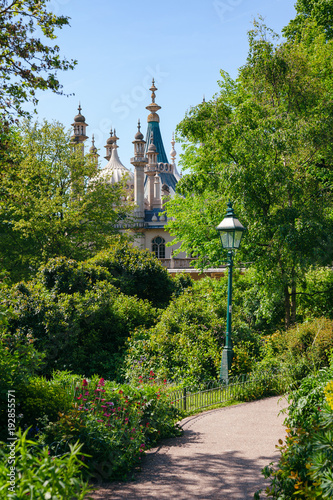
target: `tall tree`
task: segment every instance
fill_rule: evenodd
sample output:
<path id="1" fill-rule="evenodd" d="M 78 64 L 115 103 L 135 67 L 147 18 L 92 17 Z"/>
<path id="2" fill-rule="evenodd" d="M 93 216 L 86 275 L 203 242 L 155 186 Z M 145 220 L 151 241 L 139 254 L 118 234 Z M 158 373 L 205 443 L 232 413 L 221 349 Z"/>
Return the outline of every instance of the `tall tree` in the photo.
<path id="1" fill-rule="evenodd" d="M 301 36 L 302 31 L 309 20 L 313 21 L 319 26 L 323 28 L 327 39 L 333 39 L 333 0 L 296 0 L 295 7 L 297 14 L 295 19 L 291 20 L 287 26 L 283 29 L 283 33 L 287 38 L 292 39 Z"/>
<path id="2" fill-rule="evenodd" d="M 222 71 L 221 91 L 217 97 L 192 109 L 178 127 L 178 132 L 184 143 L 182 165 L 190 171 L 179 183 L 179 195 L 167 204 L 168 215 L 173 218 L 169 224 L 170 231 L 181 244 L 181 249 L 199 255 L 199 265 L 204 266 L 221 262 L 220 244 L 214 229 L 223 217 L 227 199 L 233 200 L 240 219 L 249 228 L 240 257 L 256 266 L 268 291 L 279 288 L 285 304 L 285 326 L 295 321 L 297 288 L 303 279 L 305 270 L 312 264 L 332 261 L 333 200 L 332 196 L 333 176 L 333 81 L 331 69 L 333 62 L 333 42 L 327 42 L 323 33 L 311 27 L 302 39 L 277 45 L 276 35 L 258 22 L 249 37 L 250 46 L 247 62 L 240 70 L 236 82 Z"/>
<path id="3" fill-rule="evenodd" d="M 16 115 L 28 115 L 22 106 L 27 100 L 37 104 L 36 90 L 44 90 L 49 89 L 56 93 L 62 93 L 62 87 L 57 77 L 57 70 L 66 70 L 74 68 L 77 61 L 62 59 L 59 54 L 60 48 L 56 44 L 46 45 L 45 40 L 52 40 L 56 39 L 55 30 L 60 29 L 69 24 L 69 18 L 65 16 L 57 16 L 48 10 L 47 5 L 50 0 L 0 0 L 0 109 L 4 120 L 13 121 Z"/>
<path id="4" fill-rule="evenodd" d="M 51 123 L 44 122 L 41 126 L 27 122 L 22 131 L 16 133 L 16 138 L 11 140 L 11 148 L 1 166 L 0 189 L 0 254 L 3 267 L 10 272 L 12 279 L 19 279 L 33 274 L 41 263 L 45 262 L 51 257 L 63 256 L 79 260 L 92 256 L 98 251 L 108 246 L 114 234 L 118 234 L 117 223 L 132 212 L 132 203 L 125 200 L 124 183 L 111 184 L 98 177 L 95 160 L 90 156 L 84 156 L 81 150 L 73 150 L 69 135 L 59 123 Z"/>

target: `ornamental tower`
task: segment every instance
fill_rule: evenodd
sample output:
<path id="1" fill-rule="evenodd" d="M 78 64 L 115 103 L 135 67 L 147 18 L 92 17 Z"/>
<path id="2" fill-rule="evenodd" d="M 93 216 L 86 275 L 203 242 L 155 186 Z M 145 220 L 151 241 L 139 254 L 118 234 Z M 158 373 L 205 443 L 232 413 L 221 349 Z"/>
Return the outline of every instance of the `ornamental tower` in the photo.
<path id="1" fill-rule="evenodd" d="M 72 123 L 73 129 L 73 134 L 71 137 L 71 141 L 74 146 L 78 146 L 82 149 L 82 154 L 84 154 L 84 141 L 88 138 L 86 135 L 86 127 L 88 126 L 85 122 L 85 118 L 81 113 L 81 109 L 82 109 L 80 104 L 79 102 L 78 113 L 74 118 L 74 123 Z"/>
<path id="2" fill-rule="evenodd" d="M 138 130 L 136 134 L 133 142 L 134 146 L 134 157 L 130 161 L 134 168 L 134 200 L 137 207 L 135 212 L 136 216 L 144 218 L 144 169 L 149 160 L 145 156 L 145 146 L 146 142 L 143 138 L 143 135 L 140 130 L 141 127 L 139 119 L 138 124 Z"/>

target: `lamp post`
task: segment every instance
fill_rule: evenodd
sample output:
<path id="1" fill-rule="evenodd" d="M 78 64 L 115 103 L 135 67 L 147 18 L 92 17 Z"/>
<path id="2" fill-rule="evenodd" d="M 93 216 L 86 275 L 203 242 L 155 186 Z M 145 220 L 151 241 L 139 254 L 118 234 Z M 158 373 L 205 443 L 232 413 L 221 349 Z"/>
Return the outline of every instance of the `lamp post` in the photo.
<path id="1" fill-rule="evenodd" d="M 243 233 L 246 229 L 234 215 L 234 211 L 232 207 L 232 203 L 229 200 L 226 216 L 216 228 L 220 235 L 222 246 L 228 250 L 227 258 L 228 274 L 228 289 L 227 312 L 226 337 L 225 342 L 225 346 L 223 350 L 220 372 L 220 381 L 224 381 L 228 385 L 228 375 L 231 368 L 232 359 L 233 355 L 231 335 L 232 303 L 232 279 L 233 257 L 233 251 L 239 249 Z"/>

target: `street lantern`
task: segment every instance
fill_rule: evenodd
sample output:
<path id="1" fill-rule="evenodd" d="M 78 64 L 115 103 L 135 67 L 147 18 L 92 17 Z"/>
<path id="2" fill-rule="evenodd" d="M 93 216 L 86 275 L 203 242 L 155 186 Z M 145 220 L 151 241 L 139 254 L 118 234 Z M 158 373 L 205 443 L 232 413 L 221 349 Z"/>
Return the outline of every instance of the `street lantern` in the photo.
<path id="1" fill-rule="evenodd" d="M 239 248 L 243 233 L 246 229 L 235 216 L 234 213 L 231 202 L 229 200 L 226 216 L 216 228 L 219 232 L 223 248 L 228 250 L 227 258 L 228 274 L 228 292 L 227 315 L 226 335 L 225 344 L 222 355 L 220 374 L 220 380 L 228 384 L 228 377 L 231 366 L 233 354 L 231 336 L 232 301 L 232 278 L 233 256 L 233 252 Z"/>

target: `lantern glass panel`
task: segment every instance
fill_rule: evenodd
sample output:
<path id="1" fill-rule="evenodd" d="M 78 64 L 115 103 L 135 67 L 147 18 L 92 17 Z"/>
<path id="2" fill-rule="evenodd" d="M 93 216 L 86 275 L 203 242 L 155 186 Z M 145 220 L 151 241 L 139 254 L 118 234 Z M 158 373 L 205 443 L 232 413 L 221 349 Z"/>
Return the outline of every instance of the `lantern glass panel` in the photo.
<path id="1" fill-rule="evenodd" d="M 234 244 L 233 248 L 238 249 L 240 245 L 242 237 L 242 235 L 243 231 L 236 230 L 235 232 L 234 230 Z"/>

